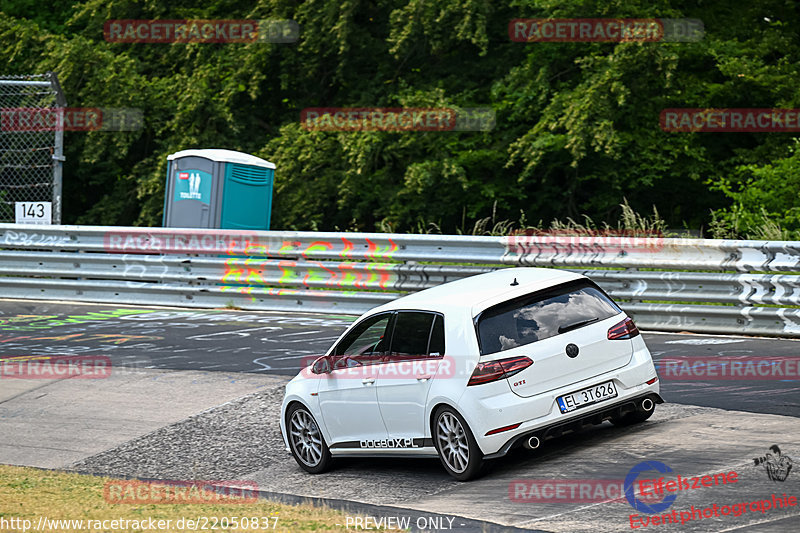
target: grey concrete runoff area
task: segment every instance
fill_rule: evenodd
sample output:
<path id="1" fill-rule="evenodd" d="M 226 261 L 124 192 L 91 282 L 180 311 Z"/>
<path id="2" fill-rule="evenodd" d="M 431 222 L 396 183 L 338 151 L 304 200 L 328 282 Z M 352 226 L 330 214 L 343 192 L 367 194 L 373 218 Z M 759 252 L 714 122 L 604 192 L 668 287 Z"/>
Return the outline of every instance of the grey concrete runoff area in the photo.
<path id="1" fill-rule="evenodd" d="M 95 316 L 108 307 L 60 304 L 28 304 L 0 301 L 0 357 L 41 354 L 45 336 L 58 333 L 61 350 L 84 346 L 69 353 L 85 353 L 109 332 L 153 337 L 141 352 L 119 348 L 129 342 L 116 337 L 108 347 L 115 368 L 107 379 L 0 379 L 0 463 L 145 479 L 254 481 L 266 498 L 291 503 L 312 501 L 345 511 L 350 518 L 392 519 L 417 531 L 547 531 L 554 532 L 641 531 L 707 531 L 788 532 L 800 529 L 800 418 L 795 415 L 800 396 L 796 383 L 765 381 L 745 387 L 736 382 L 661 382 L 665 400 L 650 420 L 637 426 L 618 428 L 608 423 L 547 441 L 536 451 L 518 450 L 489 464 L 483 477 L 463 484 L 448 477 L 436 459 L 340 459 L 330 473 L 314 476 L 304 473 L 283 449 L 277 423 L 284 385 L 295 370 L 277 363 L 292 360 L 292 342 L 312 330 L 315 338 L 332 338 L 350 322 L 346 317 L 284 316 L 262 313 L 225 311 L 224 322 L 197 317 L 198 310 L 182 310 L 181 320 L 160 314 L 159 322 L 195 323 L 199 326 L 170 339 L 151 318 L 146 329 L 133 320 Z M 619 488 L 630 471 L 645 461 L 664 463 L 670 470 L 663 474 L 644 469 L 639 479 L 728 479 L 715 485 L 682 488 L 672 505 L 653 515 L 634 508 Z M 693 335 L 644 335 L 656 359 L 659 352 L 711 355 L 756 347 L 762 355 L 796 355 L 797 342 Z M 204 338 L 204 365 L 216 356 L 220 369 L 200 370 L 188 359 L 168 359 L 194 343 L 188 336 L 213 336 Z M 769 477 L 763 458 L 778 444 L 786 465 L 794 461 L 788 476 Z M 209 351 L 211 343 L 232 347 L 231 340 L 249 340 L 254 353 Z M 158 338 L 169 341 L 170 351 L 152 349 Z M 590 488 L 604 492 L 569 494 L 570 487 Z M 744 399 L 741 410 L 734 408 L 737 393 Z M 662 523 L 667 514 L 679 523 Z M 162 311 L 142 308 L 142 315 Z M 125 366 L 128 357 L 142 358 Z M 244 359 L 261 363 L 247 366 Z"/>

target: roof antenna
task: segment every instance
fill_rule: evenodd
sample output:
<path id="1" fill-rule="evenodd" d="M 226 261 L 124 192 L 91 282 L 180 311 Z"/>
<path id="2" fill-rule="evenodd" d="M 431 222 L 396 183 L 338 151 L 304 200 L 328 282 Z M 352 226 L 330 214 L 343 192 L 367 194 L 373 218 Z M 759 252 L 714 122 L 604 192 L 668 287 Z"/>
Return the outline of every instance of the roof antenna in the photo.
<path id="1" fill-rule="evenodd" d="M 519 284 L 516 278 L 516 276 L 513 281 L 510 285 L 513 286 L 518 286 Z"/>

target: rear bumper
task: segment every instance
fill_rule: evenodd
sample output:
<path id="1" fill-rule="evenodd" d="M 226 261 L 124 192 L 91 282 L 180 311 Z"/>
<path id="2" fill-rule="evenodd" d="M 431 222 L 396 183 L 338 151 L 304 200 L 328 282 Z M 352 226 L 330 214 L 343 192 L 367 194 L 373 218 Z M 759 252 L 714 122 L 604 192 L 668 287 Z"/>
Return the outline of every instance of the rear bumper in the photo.
<path id="1" fill-rule="evenodd" d="M 516 435 L 507 440 L 497 452 L 485 455 L 486 460 L 504 456 L 512 449 L 521 445 L 531 437 L 535 436 L 542 442 L 549 438 L 556 438 L 565 433 L 577 431 L 589 426 L 600 424 L 604 421 L 638 410 L 643 400 L 649 398 L 657 405 L 665 402 L 658 393 L 649 392 L 644 394 L 629 397 L 609 405 L 605 405 L 601 408 L 569 419 L 555 422 Z"/>
<path id="2" fill-rule="evenodd" d="M 504 380 L 466 388 L 459 401 L 459 407 L 485 457 L 495 457 L 504 455 L 521 435 L 532 435 L 545 430 L 548 437 L 572 427 L 576 424 L 588 425 L 599 416 L 599 423 L 615 415 L 615 409 L 627 410 L 626 405 L 651 395 L 654 403 L 662 403 L 659 380 L 649 383 L 657 374 L 649 352 L 639 336 L 633 342 L 635 350 L 629 363 L 623 367 L 576 383 L 572 383 L 544 393 L 528 397 L 521 397 L 512 391 L 512 384 Z M 618 393 L 618 397 L 565 414 L 561 412 L 557 403 L 557 397 L 600 384 L 612 380 Z M 498 427 L 510 429 L 497 432 Z"/>

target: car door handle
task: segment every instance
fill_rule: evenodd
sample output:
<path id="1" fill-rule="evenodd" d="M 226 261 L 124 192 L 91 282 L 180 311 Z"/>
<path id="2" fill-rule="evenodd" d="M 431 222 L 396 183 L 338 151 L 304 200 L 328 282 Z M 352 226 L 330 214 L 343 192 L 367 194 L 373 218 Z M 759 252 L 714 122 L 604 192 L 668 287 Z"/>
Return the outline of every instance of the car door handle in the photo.
<path id="1" fill-rule="evenodd" d="M 365 378 L 362 380 L 362 384 L 366 385 L 370 385 L 374 384 L 375 380 L 375 378 L 371 377 L 367 378 Z"/>
<path id="2" fill-rule="evenodd" d="M 427 375 L 425 376 L 417 376 L 417 378 L 416 379 L 421 382 L 424 382 L 429 380 L 433 376 Z"/>

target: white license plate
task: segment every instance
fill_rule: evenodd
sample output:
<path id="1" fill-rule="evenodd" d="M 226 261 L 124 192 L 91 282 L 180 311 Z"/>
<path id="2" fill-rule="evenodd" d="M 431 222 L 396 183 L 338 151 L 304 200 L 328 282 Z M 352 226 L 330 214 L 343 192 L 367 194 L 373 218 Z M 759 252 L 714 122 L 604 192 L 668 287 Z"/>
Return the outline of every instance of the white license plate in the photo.
<path id="1" fill-rule="evenodd" d="M 557 402 L 562 413 L 568 413 L 585 406 L 604 401 L 608 399 L 617 397 L 618 393 L 612 381 L 610 381 L 590 387 L 589 387 L 573 393 L 562 396 L 557 398 Z"/>

